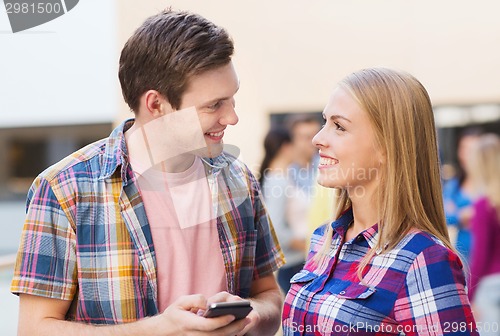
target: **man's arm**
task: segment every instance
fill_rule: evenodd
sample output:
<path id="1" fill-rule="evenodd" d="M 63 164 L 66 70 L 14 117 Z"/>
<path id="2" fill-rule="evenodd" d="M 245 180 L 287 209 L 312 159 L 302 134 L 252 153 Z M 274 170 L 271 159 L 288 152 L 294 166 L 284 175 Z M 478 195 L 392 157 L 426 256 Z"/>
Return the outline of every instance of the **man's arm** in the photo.
<path id="1" fill-rule="evenodd" d="M 249 322 L 248 320 L 235 321 L 233 324 L 234 317 L 229 315 L 213 318 L 207 318 L 201 317 L 196 314 L 197 309 L 206 309 L 206 299 L 200 295 L 193 295 L 181 297 L 161 314 L 135 322 L 123 324 L 102 326 L 92 325 L 71 321 L 65 321 L 65 317 L 72 301 L 59 300 L 20 293 L 20 302 L 18 336 L 38 335 L 42 336 L 46 335 L 103 336 L 114 335 L 127 336 L 140 335 L 144 336 L 161 335 L 167 336 L 184 334 L 205 335 L 235 335 L 241 332 Z"/>
<path id="2" fill-rule="evenodd" d="M 257 335 L 261 336 L 274 335 L 279 328 L 281 321 L 281 314 L 283 299 L 280 289 L 273 274 L 271 274 L 253 281 L 249 300 L 253 309 L 246 318 L 251 322 L 241 332 L 234 335 Z M 208 299 L 209 303 L 220 302 L 227 302 L 244 300 L 238 296 L 232 295 L 227 292 L 220 292 Z"/>
<path id="3" fill-rule="evenodd" d="M 283 304 L 283 297 L 275 278 L 273 274 L 272 274 L 253 281 L 251 288 L 250 297 L 254 310 L 255 318 L 255 325 L 253 320 L 247 328 L 248 330 L 248 335 L 258 335 L 262 336 L 271 335 L 275 335 L 281 323 L 281 315 Z"/>
<path id="4" fill-rule="evenodd" d="M 283 297 L 273 273 L 253 281 L 249 299 L 253 308 L 246 318 L 250 323 L 239 333 L 234 335 L 250 335 L 267 336 L 275 335 L 278 330 L 281 323 L 281 311 L 283 307 Z M 209 303 L 220 302 L 227 302 L 244 300 L 238 296 L 229 294 L 228 292 L 221 292 L 216 294 L 208 299 Z"/>

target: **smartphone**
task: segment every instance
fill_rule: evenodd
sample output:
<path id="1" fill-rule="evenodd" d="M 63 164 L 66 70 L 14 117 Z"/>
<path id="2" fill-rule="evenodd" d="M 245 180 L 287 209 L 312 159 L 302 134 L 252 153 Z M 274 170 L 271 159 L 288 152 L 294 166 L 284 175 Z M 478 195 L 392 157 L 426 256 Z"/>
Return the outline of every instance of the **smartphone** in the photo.
<path id="1" fill-rule="evenodd" d="M 244 300 L 245 301 L 226 302 L 214 303 L 210 304 L 204 315 L 206 317 L 216 317 L 226 315 L 231 315 L 235 316 L 235 320 L 244 319 L 250 312 L 253 309 L 250 304 L 250 301 Z"/>

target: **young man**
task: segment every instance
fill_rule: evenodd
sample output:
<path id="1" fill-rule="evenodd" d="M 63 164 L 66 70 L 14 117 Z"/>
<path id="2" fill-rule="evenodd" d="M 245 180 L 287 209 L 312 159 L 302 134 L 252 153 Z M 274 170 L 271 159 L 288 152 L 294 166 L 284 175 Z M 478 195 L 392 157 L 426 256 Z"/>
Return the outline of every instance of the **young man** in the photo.
<path id="1" fill-rule="evenodd" d="M 11 291 L 20 295 L 19 335 L 174 335 L 195 333 L 201 335 L 274 334 L 279 325 L 282 299 L 273 274 L 283 263 L 283 257 L 262 202 L 258 184 L 248 168 L 231 155 L 222 151 L 222 140 L 226 126 L 238 123 L 233 97 L 239 85 L 231 60 L 234 45 L 225 30 L 195 14 L 167 10 L 146 20 L 127 42 L 121 53 L 119 75 L 124 98 L 136 116 L 115 129 L 108 138 L 85 147 L 46 170 L 37 177 L 28 193 L 27 214 Z M 197 314 L 211 302 L 233 301 L 249 298 L 254 309 L 246 319 L 233 321 L 234 317 L 205 318 Z"/>

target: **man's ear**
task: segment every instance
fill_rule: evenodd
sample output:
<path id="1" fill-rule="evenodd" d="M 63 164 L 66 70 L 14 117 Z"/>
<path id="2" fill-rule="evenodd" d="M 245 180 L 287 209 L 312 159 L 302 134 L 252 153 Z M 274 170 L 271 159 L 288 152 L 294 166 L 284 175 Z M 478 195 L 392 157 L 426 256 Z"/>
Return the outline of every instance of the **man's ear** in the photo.
<path id="1" fill-rule="evenodd" d="M 145 112 L 147 112 L 151 117 L 156 118 L 164 115 L 173 111 L 173 109 L 167 99 L 156 90 L 148 90 L 141 98 L 141 103 L 144 107 Z"/>

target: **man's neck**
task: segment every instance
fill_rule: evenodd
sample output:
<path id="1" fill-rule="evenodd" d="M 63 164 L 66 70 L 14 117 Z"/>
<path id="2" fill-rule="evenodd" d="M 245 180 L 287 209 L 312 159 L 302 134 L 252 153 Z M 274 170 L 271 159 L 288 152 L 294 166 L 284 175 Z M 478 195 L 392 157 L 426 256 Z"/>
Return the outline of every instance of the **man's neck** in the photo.
<path id="1" fill-rule="evenodd" d="M 160 169 L 165 172 L 170 173 L 178 173 L 186 171 L 194 163 L 195 155 L 188 153 L 172 156 L 169 152 L 169 148 L 163 148 L 155 147 L 154 144 L 160 141 L 156 141 L 155 137 L 160 137 L 163 135 L 148 134 L 147 139 L 141 124 L 134 123 L 131 128 L 124 133 L 128 152 L 129 160 L 134 170 L 135 171 L 141 174 L 150 169 Z"/>

